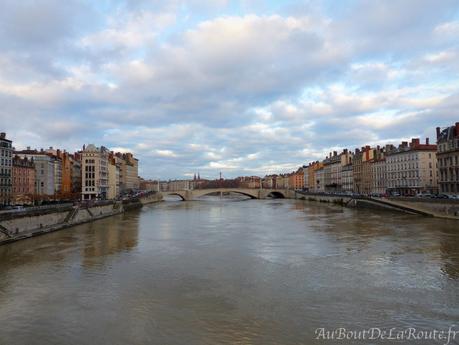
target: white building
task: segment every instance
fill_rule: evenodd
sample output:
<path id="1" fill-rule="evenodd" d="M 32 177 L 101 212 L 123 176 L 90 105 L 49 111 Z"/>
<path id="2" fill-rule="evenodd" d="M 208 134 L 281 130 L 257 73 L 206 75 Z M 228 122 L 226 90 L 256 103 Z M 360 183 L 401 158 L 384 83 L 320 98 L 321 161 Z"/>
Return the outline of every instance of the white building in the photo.
<path id="1" fill-rule="evenodd" d="M 87 147 L 83 147 L 81 162 L 82 178 L 82 190 L 81 194 L 82 200 L 107 199 L 108 195 L 109 183 L 108 185 L 109 172 L 108 161 L 109 153 L 108 149 L 103 146 L 99 148 L 90 143 Z"/>

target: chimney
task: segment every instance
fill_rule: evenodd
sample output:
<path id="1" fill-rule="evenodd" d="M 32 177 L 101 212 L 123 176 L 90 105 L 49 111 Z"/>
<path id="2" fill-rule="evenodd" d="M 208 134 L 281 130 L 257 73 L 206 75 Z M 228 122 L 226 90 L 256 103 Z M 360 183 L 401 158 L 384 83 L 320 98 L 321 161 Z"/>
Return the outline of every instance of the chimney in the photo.
<path id="1" fill-rule="evenodd" d="M 411 147 L 415 147 L 419 145 L 419 139 L 417 138 L 412 138 L 411 143 L 408 145 Z"/>
<path id="2" fill-rule="evenodd" d="M 402 147 L 407 147 L 408 146 L 408 142 L 407 141 L 403 141 L 402 143 Z"/>
<path id="3" fill-rule="evenodd" d="M 436 130 L 437 142 L 440 136 L 440 127 L 436 127 Z"/>
<path id="4" fill-rule="evenodd" d="M 429 145 L 429 138 L 427 137 L 425 141 L 426 145 Z"/>
<path id="5" fill-rule="evenodd" d="M 337 156 L 337 151 L 333 151 L 333 156 Z"/>
<path id="6" fill-rule="evenodd" d="M 6 133 L 5 132 L 1 132 L 0 135 L 0 139 L 5 139 L 6 135 Z"/>

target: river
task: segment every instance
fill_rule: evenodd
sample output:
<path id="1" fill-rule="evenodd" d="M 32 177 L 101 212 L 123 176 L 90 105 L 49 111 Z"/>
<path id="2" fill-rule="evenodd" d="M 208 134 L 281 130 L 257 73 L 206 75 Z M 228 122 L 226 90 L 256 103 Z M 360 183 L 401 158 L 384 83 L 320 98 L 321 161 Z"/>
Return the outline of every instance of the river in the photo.
<path id="1" fill-rule="evenodd" d="M 124 214 L 0 247 L 0 345 L 21 344 L 210 344 L 390 344 L 390 340 L 318 340 L 321 331 L 342 328 L 349 332 L 371 328 L 386 329 L 446 330 L 453 325 L 459 331 L 459 222 L 372 210 L 348 209 L 326 204 L 291 200 L 244 200 L 210 197 L 194 202 L 168 201 Z M 409 344 L 439 344 L 446 343 L 417 339 Z M 459 333 L 454 343 L 459 344 Z"/>

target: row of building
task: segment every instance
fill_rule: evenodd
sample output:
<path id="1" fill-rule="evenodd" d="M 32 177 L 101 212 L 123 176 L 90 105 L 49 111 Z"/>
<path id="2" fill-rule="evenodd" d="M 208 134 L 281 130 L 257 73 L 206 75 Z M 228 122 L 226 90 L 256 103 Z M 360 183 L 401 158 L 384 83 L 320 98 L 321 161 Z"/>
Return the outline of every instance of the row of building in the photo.
<path id="1" fill-rule="evenodd" d="M 417 137 L 408 142 L 402 142 L 398 146 L 390 145 L 372 147 L 368 145 L 354 150 L 344 149 L 340 152 L 332 152 L 322 160 L 311 162 L 290 173 L 269 175 L 262 178 L 256 176 L 240 177 L 233 179 L 223 179 L 207 180 L 195 175 L 193 179 L 185 180 L 155 181 L 142 181 L 143 189 L 166 191 L 170 191 L 224 187 L 237 188 L 252 188 L 305 190 L 313 192 L 343 192 L 365 194 L 387 194 L 414 195 L 420 193 L 426 193 L 459 194 L 459 121 L 452 126 L 436 129 L 437 142 L 433 145 L 428 138 L 422 143 Z"/>
<path id="2" fill-rule="evenodd" d="M 122 194 L 139 189 L 138 160 L 130 153 L 115 153 L 102 146 L 98 147 L 92 144 L 84 146 L 82 150 L 74 153 L 52 148 L 36 150 L 29 147 L 24 150 L 15 150 L 12 141 L 6 138 L 6 133 L 0 133 L 0 206 L 12 204 L 30 204 L 36 201 L 51 200 L 71 200 L 116 199 Z"/>
<path id="3" fill-rule="evenodd" d="M 321 161 L 313 161 L 294 172 L 287 174 L 265 176 L 262 183 L 265 188 L 301 189 L 313 192 L 349 192 L 363 194 L 386 194 L 414 195 L 418 193 L 426 193 L 459 194 L 459 121 L 452 126 L 436 129 L 437 143 L 432 145 L 427 138 L 422 144 L 418 138 L 413 139 L 409 142 L 403 142 L 397 146 L 389 145 L 372 147 L 366 146 L 351 151 L 345 148 L 342 152 L 332 152 Z"/>

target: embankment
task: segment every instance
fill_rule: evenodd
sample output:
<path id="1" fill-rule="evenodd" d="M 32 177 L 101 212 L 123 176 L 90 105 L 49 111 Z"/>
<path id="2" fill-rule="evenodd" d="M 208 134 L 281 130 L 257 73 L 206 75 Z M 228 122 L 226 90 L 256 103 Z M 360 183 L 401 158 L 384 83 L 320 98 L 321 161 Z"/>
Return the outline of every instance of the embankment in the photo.
<path id="1" fill-rule="evenodd" d="M 298 198 L 311 201 L 325 202 L 337 204 L 347 207 L 351 207 L 368 208 L 388 210 L 433 217 L 459 220 L 459 200 L 441 199 L 402 198 L 384 198 L 358 197 L 320 193 L 303 193 L 297 192 Z"/>
<path id="2" fill-rule="evenodd" d="M 141 197 L 123 201 L 100 201 L 96 203 L 75 205 L 69 204 L 44 207 L 36 207 L 25 209 L 21 211 L 0 213 L 0 245 L 27 238 L 48 233 L 84 223 L 119 214 L 132 209 L 140 208 L 146 204 L 157 202 L 162 200 L 162 195 L 156 193 L 152 193 Z"/>

